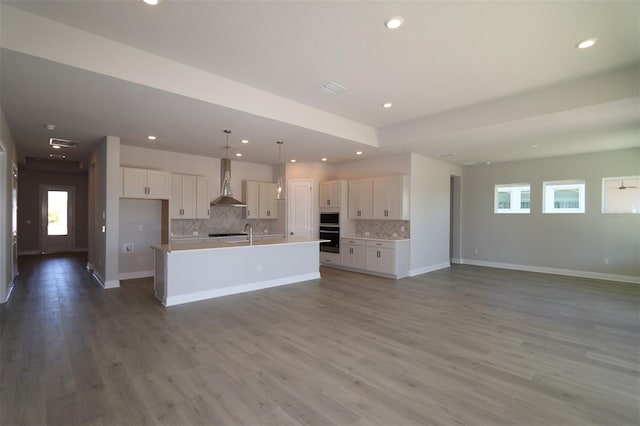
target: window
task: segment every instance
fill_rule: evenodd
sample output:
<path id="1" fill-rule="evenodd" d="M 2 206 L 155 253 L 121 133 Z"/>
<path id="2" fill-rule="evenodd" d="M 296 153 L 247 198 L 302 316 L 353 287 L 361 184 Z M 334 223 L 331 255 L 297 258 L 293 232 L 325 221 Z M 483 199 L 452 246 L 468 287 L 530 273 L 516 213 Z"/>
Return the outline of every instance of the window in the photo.
<path id="1" fill-rule="evenodd" d="M 602 213 L 625 214 L 636 214 L 640 213 L 640 176 L 628 176 L 626 177 L 619 177 L 603 178 L 602 189 Z"/>
<path id="2" fill-rule="evenodd" d="M 573 180 L 575 181 L 544 182 L 543 199 L 543 213 L 585 213 L 585 181 Z"/>
<path id="3" fill-rule="evenodd" d="M 530 213 L 530 184 L 501 184 L 495 186 L 495 197 L 494 212 L 497 214 L 522 213 Z"/>
<path id="4" fill-rule="evenodd" d="M 67 221 L 68 217 L 67 211 L 68 195 L 68 191 L 56 191 L 50 190 L 48 193 L 47 210 L 48 208 L 48 218 L 47 235 L 51 236 L 62 235 L 68 235 L 68 225 Z"/>

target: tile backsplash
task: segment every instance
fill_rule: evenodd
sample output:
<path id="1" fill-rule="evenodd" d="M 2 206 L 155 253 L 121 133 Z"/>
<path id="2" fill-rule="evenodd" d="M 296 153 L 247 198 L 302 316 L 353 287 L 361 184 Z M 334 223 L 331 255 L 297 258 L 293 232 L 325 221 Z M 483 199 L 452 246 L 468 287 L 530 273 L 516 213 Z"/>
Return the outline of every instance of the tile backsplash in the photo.
<path id="1" fill-rule="evenodd" d="M 410 221 L 362 220 L 356 221 L 356 236 L 373 238 L 396 239 L 405 239 L 410 238 Z"/>
<path id="2" fill-rule="evenodd" d="M 171 220 L 171 232 L 173 237 L 190 236 L 197 232 L 199 236 L 206 236 L 210 233 L 228 233 L 243 232 L 245 224 L 248 222 L 253 225 L 253 232 L 256 234 L 270 233 L 276 233 L 274 228 L 277 221 L 273 220 L 251 219 L 244 218 L 242 208 L 227 206 L 211 206 L 211 217 L 208 219 L 175 219 Z"/>

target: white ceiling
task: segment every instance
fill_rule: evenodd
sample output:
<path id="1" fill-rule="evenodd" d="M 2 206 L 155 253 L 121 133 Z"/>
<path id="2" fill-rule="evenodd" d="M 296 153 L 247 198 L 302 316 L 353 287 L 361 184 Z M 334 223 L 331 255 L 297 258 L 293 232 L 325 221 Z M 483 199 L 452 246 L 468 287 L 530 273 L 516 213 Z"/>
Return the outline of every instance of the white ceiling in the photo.
<path id="1" fill-rule="evenodd" d="M 155 8 L 138 1 L 84 1 L 3 1 L 0 60 L 2 108 L 22 155 L 46 156 L 48 136 L 79 140 L 85 149 L 69 155 L 82 157 L 105 135 L 121 136 L 122 143 L 218 157 L 223 156 L 224 128 L 232 129 L 232 144 L 245 137 L 252 143 L 238 147 L 244 161 L 274 164 L 277 160 L 276 140 L 285 140 L 285 156 L 314 162 L 326 155 L 332 163 L 353 160 L 357 149 L 372 157 L 400 152 L 415 152 L 435 157 L 454 153 L 444 160 L 464 164 L 482 161 L 503 161 L 632 147 L 639 145 L 638 66 L 640 59 L 640 3 L 635 1 L 419 2 L 220 2 L 164 0 Z M 382 26 L 386 18 L 401 14 L 406 24 L 393 32 Z M 330 80 L 348 89 L 332 96 L 317 89 Z M 578 50 L 573 45 L 590 36 L 600 40 L 592 49 Z M 44 130 L 45 123 L 56 123 L 56 131 Z M 146 134 L 158 135 L 158 142 L 147 142 Z M 380 107 L 386 100 L 395 103 L 391 110 Z"/>

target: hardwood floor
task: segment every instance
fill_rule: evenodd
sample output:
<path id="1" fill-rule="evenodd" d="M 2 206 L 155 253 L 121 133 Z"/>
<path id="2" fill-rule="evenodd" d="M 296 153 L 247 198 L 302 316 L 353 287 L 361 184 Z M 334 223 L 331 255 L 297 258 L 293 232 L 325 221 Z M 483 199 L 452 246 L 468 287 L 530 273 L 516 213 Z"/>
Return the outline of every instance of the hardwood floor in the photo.
<path id="1" fill-rule="evenodd" d="M 0 421 L 1 425 L 85 424 L 118 425 L 168 424 L 173 425 L 504 425 L 636 425 L 640 423 L 640 317 L 640 287 L 635 285 L 468 266 L 459 266 L 413 278 L 397 281 L 323 268 L 320 280 L 166 308 L 153 299 L 151 279 L 128 280 L 119 289 L 101 290 L 83 269 L 83 257 L 69 256 L 33 256 L 21 258 L 21 276 L 10 301 L 0 308 L 1 327 L 0 368 Z"/>

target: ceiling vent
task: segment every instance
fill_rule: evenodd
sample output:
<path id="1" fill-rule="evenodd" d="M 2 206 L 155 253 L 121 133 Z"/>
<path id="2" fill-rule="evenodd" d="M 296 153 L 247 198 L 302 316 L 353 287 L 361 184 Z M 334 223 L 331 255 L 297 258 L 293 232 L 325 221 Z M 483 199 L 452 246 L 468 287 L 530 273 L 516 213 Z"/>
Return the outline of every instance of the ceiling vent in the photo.
<path id="1" fill-rule="evenodd" d="M 79 145 L 79 143 L 74 141 L 67 140 L 56 138 L 50 138 L 50 142 L 48 143 L 52 146 L 55 146 L 67 148 L 77 148 Z"/>
<path id="2" fill-rule="evenodd" d="M 347 88 L 337 83 L 333 82 L 330 81 L 321 86 L 320 86 L 319 90 L 329 94 L 336 94 L 345 90 Z"/>

